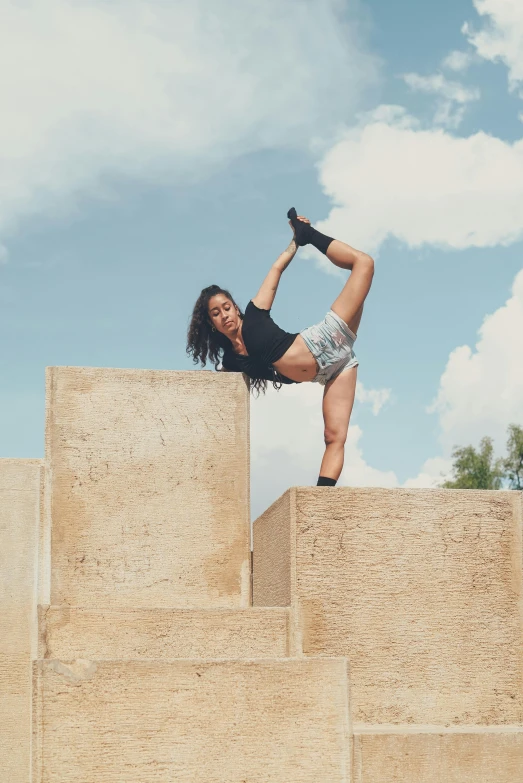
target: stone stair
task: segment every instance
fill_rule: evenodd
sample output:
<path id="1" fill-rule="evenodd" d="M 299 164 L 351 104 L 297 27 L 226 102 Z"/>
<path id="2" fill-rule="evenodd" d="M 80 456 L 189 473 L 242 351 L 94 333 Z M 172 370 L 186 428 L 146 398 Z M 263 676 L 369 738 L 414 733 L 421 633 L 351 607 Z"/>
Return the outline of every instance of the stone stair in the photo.
<path id="1" fill-rule="evenodd" d="M 220 783 L 231 781 L 296 781 L 307 783 L 322 781 L 348 781 L 348 725 L 346 664 L 343 659 L 223 660 L 148 660 L 78 661 L 70 663 L 54 660 L 37 661 L 34 665 L 35 695 L 35 780 L 49 782 L 155 783 L 161 781 Z"/>
<path id="2" fill-rule="evenodd" d="M 11 746 L 19 746 L 24 764 L 9 771 L 8 783 L 190 783 L 233 783 L 350 781 L 350 741 L 346 658 L 289 656 L 289 609 L 252 607 L 249 502 L 248 392 L 243 378 L 207 373 L 154 372 L 84 368 L 51 368 L 47 375 L 46 464 L 14 465 L 15 479 L 29 498 L 26 525 L 32 537 L 19 557 L 19 581 L 27 581 L 26 598 L 15 605 L 13 618 L 31 612 L 24 635 L 26 646 L 5 711 L 16 718 Z M 23 673 L 25 691 L 13 698 Z M 17 548 L 16 536 L 10 533 L 9 549 Z M 31 555 L 34 575 L 26 577 Z M 32 697 L 28 665 L 32 660 Z M 15 518 L 7 521 L 12 532 L 16 526 Z"/>
<path id="3" fill-rule="evenodd" d="M 290 655 L 305 656 L 347 656 L 350 675 L 350 708 L 354 745 L 353 783 L 515 783 L 523 778 L 523 654 L 522 493 L 433 490 L 396 490 L 292 488 L 254 523 L 253 599 L 255 605 L 290 607 Z"/>
<path id="4" fill-rule="evenodd" d="M 523 778 L 523 565 L 521 493 L 292 488 L 255 522 L 253 561 L 250 553 L 248 392 L 242 376 L 227 374 L 52 367 L 47 373 L 46 460 L 0 460 L 0 736 L 0 783 L 519 783 Z"/>
<path id="5" fill-rule="evenodd" d="M 84 658 L 99 660 L 127 659 L 132 660 L 156 659 L 167 660 L 174 658 L 250 659 L 283 658 L 288 656 L 288 639 L 289 609 L 206 610 L 198 609 L 122 609 L 96 610 L 64 606 L 56 607 L 39 608 L 39 658 L 69 660 Z"/>

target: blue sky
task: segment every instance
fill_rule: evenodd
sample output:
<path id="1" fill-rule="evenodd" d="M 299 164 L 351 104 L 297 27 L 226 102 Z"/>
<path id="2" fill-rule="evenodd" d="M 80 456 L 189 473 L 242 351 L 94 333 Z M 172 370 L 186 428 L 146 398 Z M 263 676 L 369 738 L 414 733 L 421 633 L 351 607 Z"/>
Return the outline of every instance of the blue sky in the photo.
<path id="1" fill-rule="evenodd" d="M 349 438 L 343 484 L 430 486 L 448 469 L 451 447 L 491 435 L 502 452 L 507 423 L 523 421 L 523 242 L 523 9 L 517 0 L 457 0 L 438 3 L 327 0 L 205 1 L 111 3 L 52 0 L 23 4 L 0 0 L 0 27 L 6 37 L 0 53 L 0 92 L 8 121 L 0 131 L 0 373 L 0 457 L 43 456 L 44 369 L 47 364 L 193 369 L 185 353 L 185 335 L 191 307 L 202 287 L 216 282 L 229 288 L 243 306 L 253 296 L 273 260 L 289 241 L 286 210 L 293 205 L 327 231 L 376 255 L 376 276 L 357 341 L 360 389 Z M 291 484 L 315 483 L 321 452 L 321 390 L 310 383 L 252 402 L 252 504 L 255 517 Z M 272 315 L 281 326 L 294 332 L 322 319 L 343 283 L 321 260 L 301 250 L 282 279 Z"/>

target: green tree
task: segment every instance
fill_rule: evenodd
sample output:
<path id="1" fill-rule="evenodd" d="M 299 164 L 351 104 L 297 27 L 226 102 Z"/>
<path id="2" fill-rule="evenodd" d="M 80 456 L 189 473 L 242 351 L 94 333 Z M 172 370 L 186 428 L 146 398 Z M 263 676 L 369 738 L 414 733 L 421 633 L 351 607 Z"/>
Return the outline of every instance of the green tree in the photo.
<path id="1" fill-rule="evenodd" d="M 494 459 L 494 451 L 492 439 L 488 437 L 484 437 L 481 442 L 478 451 L 472 446 L 455 448 L 452 454 L 453 460 L 453 480 L 445 482 L 440 486 L 451 489 L 474 489 L 497 490 L 502 487 L 504 475 L 504 461 L 500 459 Z"/>
<path id="2" fill-rule="evenodd" d="M 510 488 L 516 490 L 523 490 L 523 427 L 513 424 L 508 427 L 507 457 L 503 463 L 506 479 L 508 480 Z"/>

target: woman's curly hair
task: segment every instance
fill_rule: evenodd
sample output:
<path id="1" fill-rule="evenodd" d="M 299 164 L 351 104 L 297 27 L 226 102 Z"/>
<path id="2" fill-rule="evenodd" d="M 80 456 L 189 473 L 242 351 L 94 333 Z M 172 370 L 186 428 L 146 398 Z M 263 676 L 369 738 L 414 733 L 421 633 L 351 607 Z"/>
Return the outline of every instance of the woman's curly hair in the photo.
<path id="1" fill-rule="evenodd" d="M 229 339 L 218 331 L 213 331 L 209 316 L 208 307 L 209 300 L 220 293 L 228 298 L 239 311 L 240 318 L 244 319 L 244 314 L 228 291 L 216 285 L 212 285 L 203 289 L 195 304 L 188 329 L 186 353 L 192 355 L 194 364 L 200 363 L 204 368 L 208 358 L 214 365 L 215 370 L 217 370 L 225 350 L 231 347 L 231 343 Z M 250 390 L 255 390 L 258 394 L 267 390 L 268 381 L 262 378 L 258 379 L 248 378 Z"/>

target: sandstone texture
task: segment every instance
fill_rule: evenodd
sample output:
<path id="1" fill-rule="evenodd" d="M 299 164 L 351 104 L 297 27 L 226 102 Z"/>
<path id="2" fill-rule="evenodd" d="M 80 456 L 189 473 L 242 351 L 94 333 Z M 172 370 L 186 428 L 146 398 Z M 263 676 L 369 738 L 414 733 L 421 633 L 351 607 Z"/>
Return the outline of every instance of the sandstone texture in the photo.
<path id="1" fill-rule="evenodd" d="M 248 497 L 249 485 L 248 391 L 242 376 L 202 372 L 172 372 L 60 367 L 47 370 L 46 464 L 48 471 L 46 506 L 47 521 L 51 528 L 51 583 L 49 604 L 108 608 L 153 607 L 231 608 L 248 607 L 250 598 Z"/>
<path id="2" fill-rule="evenodd" d="M 291 650 L 300 655 L 349 657 L 352 719 L 366 724 L 511 725 L 523 725 L 522 523 L 521 492 L 296 488 L 289 491 L 254 523 L 254 605 L 291 605 Z M 274 556 L 277 551 L 290 552 L 290 556 Z"/>
<path id="3" fill-rule="evenodd" d="M 31 663 L 36 653 L 36 621 L 37 573 L 39 538 L 40 494 L 42 463 L 36 460 L 16 460 L 0 459 L 0 779 L 6 783 L 28 783 L 30 770 L 31 704 Z"/>
<path id="4" fill-rule="evenodd" d="M 517 783 L 523 779 L 523 728 L 494 730 L 454 732 L 433 726 L 430 731 L 415 733 L 354 733 L 354 783 Z"/>
<path id="5" fill-rule="evenodd" d="M 288 654 L 288 609 L 209 610 L 168 610 L 164 609 L 110 610 L 96 610 L 66 607 L 40 607 L 40 633 L 39 658 L 70 660 L 85 658 L 96 660 L 111 659 L 131 660 L 146 659 L 167 660 L 177 658 L 285 658 Z"/>
<path id="6" fill-rule="evenodd" d="M 35 663 L 35 783 L 221 783 L 349 783 L 348 726 L 346 663 L 342 660 L 234 661 L 114 662 L 78 661 L 74 662 L 46 661 Z"/>

